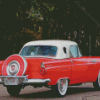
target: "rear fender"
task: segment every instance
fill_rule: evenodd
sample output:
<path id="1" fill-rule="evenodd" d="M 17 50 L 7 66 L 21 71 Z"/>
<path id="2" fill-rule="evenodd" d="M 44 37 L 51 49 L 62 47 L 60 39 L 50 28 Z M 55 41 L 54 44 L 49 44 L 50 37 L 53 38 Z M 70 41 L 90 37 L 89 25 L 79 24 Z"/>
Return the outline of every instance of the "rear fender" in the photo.
<path id="1" fill-rule="evenodd" d="M 45 77 L 48 78 L 52 79 L 50 80 L 52 81 L 47 84 L 50 85 L 56 85 L 59 79 L 61 79 L 65 78 L 69 80 L 71 77 L 71 72 L 70 67 L 67 66 L 67 68 L 65 67 L 61 68 L 63 67 L 59 67 L 47 68 L 47 73 Z"/>

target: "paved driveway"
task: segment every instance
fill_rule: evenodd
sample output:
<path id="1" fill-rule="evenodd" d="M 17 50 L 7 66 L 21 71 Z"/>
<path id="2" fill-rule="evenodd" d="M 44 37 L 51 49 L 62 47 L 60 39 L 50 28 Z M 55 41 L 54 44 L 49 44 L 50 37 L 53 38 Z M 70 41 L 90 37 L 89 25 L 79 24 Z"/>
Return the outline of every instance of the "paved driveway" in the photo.
<path id="1" fill-rule="evenodd" d="M 0 85 L 0 100 L 100 100 L 100 91 L 95 91 L 93 87 L 93 84 L 91 83 L 85 83 L 79 86 L 72 86 L 68 88 L 68 92 L 67 92 L 66 96 L 61 98 L 62 97 L 56 97 L 52 91 L 51 90 L 51 89 L 43 87 L 41 88 L 33 88 L 32 86 L 28 86 L 21 90 L 20 95 L 17 97 L 13 97 L 8 94 L 5 87 L 2 86 L 4 85 Z"/>

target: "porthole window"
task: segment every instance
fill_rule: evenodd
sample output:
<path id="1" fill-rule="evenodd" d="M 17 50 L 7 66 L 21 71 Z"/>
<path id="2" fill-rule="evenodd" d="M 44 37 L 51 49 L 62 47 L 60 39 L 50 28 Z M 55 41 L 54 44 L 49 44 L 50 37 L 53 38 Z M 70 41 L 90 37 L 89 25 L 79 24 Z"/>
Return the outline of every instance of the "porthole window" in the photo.
<path id="1" fill-rule="evenodd" d="M 66 55 L 67 51 L 65 50 L 67 50 L 66 47 L 63 47 L 63 50 Z"/>

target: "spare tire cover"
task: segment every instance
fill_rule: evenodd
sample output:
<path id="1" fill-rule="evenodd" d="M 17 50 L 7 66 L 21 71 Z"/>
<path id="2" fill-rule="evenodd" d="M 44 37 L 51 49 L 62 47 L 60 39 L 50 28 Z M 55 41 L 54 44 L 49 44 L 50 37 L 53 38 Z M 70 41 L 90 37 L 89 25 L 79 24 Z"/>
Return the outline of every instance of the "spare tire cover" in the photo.
<path id="1" fill-rule="evenodd" d="M 16 54 L 9 56 L 5 61 L 2 67 L 2 74 L 3 76 L 12 75 L 20 76 L 24 75 L 27 67 L 27 63 L 24 57 L 20 55 Z"/>

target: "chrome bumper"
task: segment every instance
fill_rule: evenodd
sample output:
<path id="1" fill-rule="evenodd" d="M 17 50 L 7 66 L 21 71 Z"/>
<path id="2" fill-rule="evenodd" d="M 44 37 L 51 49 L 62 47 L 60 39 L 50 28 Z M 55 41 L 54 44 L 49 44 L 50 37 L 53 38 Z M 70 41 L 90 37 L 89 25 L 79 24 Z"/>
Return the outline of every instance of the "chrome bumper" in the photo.
<path id="1" fill-rule="evenodd" d="M 8 85 L 13 85 L 24 84 L 28 84 L 41 83 L 47 83 L 51 81 L 48 77 L 48 79 L 28 79 L 27 76 L 0 76 L 0 84 L 2 84 L 7 85 L 5 81 L 5 79 L 17 79 L 18 81 L 18 83 L 17 84 L 13 84 L 13 82 L 10 84 Z"/>

